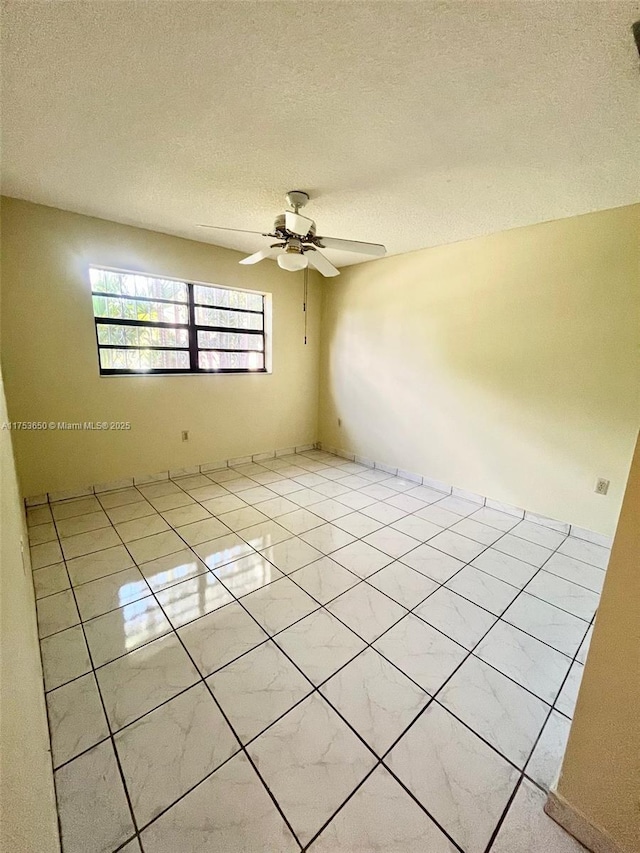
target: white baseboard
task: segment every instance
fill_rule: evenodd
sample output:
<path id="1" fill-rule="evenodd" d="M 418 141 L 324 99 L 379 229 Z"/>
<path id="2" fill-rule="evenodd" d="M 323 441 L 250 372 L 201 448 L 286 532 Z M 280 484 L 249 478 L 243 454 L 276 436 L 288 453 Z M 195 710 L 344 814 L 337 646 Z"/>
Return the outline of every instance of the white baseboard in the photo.
<path id="1" fill-rule="evenodd" d="M 354 461 L 371 468 L 375 468 L 389 473 L 396 472 L 398 476 L 420 485 L 424 485 L 442 492 L 466 499 L 483 506 L 501 511 L 521 519 L 528 520 L 574 537 L 610 548 L 613 542 L 613 538 L 566 522 L 544 516 L 464 489 L 426 476 L 399 468 L 345 451 L 341 449 L 328 446 L 322 442 L 318 442 L 318 447 L 325 451 Z"/>
<path id="2" fill-rule="evenodd" d="M 605 830 L 590 823 L 586 816 L 572 806 L 560 795 L 555 790 L 550 790 L 544 808 L 545 813 L 593 853 L 630 853 L 618 845 Z"/>

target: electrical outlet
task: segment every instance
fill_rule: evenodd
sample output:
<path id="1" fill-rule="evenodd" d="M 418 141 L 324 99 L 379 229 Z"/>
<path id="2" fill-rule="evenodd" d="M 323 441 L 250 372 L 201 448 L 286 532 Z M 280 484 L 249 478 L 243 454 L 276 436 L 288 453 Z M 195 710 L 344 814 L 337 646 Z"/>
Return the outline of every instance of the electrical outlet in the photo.
<path id="1" fill-rule="evenodd" d="M 181 435 L 182 439 L 183 442 L 189 440 L 189 432 L 187 431 L 182 431 Z"/>
<path id="2" fill-rule="evenodd" d="M 598 494 L 605 495 L 607 494 L 610 483 L 610 481 L 606 479 L 602 478 L 598 478 L 594 491 Z"/>

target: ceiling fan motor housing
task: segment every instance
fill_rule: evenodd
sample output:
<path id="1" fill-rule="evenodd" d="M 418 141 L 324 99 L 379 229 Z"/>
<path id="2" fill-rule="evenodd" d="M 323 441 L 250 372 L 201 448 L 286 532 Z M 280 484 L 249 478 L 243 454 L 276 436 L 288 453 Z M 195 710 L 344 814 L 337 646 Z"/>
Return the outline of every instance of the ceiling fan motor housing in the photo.
<path id="1" fill-rule="evenodd" d="M 282 214 L 277 216 L 274 222 L 273 230 L 277 234 L 281 233 L 285 238 L 296 237 L 299 239 L 299 235 L 294 235 L 286 229 L 286 221 L 285 214 Z M 312 237 L 316 234 L 315 222 L 310 227 L 309 233 Z"/>

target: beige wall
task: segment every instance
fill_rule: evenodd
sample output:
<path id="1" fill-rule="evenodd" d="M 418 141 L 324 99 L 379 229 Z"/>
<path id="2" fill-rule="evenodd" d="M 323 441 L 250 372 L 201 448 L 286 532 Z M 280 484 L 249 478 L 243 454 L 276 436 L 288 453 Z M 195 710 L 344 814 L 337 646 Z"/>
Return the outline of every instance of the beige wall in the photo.
<path id="1" fill-rule="evenodd" d="M 608 849 L 636 853 L 640 848 L 640 626 L 639 617 L 640 583 L 640 438 L 636 449 L 618 525 L 563 764 L 556 791 L 569 807 L 614 843 Z M 590 835 L 584 834 L 583 840 L 588 841 Z"/>
<path id="2" fill-rule="evenodd" d="M 7 198 L 2 202 L 2 357 L 10 419 L 24 421 L 131 421 L 131 432 L 21 432 L 14 434 L 16 461 L 23 495 L 60 490 L 316 441 L 320 304 L 319 286 L 315 274 L 310 277 L 309 344 L 303 345 L 302 275 L 283 272 L 270 260 L 254 267 L 238 266 L 241 253 Z M 91 264 L 146 271 L 162 275 L 269 292 L 273 300 L 273 374 L 229 375 L 99 377 L 87 266 Z M 189 442 L 181 442 L 181 430 L 190 430 Z"/>
<path id="3" fill-rule="evenodd" d="M 9 430 L 0 430 L 0 621 L 2 634 L 0 648 L 0 740 L 2 744 L 0 774 L 0 850 L 6 853 L 53 853 L 59 849 L 53 780 L 36 621 L 34 596 L 21 500 L 19 496 Z M 5 398 L 0 375 L 0 423 L 7 420 Z"/>
<path id="4" fill-rule="evenodd" d="M 638 339 L 640 326 L 639 205 L 523 228 L 343 269 L 340 278 L 327 281 L 324 286 L 319 437 L 324 443 L 605 534 L 613 534 L 640 417 Z M 597 476 L 612 480 L 606 498 L 593 493 Z"/>

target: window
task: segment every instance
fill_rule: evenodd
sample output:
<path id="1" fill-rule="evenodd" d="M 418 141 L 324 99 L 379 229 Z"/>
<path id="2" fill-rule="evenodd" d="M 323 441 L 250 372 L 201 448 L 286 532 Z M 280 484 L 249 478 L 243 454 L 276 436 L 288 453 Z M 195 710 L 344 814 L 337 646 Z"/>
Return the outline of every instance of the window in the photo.
<path id="1" fill-rule="evenodd" d="M 141 373 L 161 373 L 165 374 L 266 372 L 265 294 L 147 276 L 136 273 L 90 267 L 90 277 L 101 375 L 127 375 Z"/>

